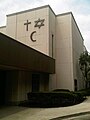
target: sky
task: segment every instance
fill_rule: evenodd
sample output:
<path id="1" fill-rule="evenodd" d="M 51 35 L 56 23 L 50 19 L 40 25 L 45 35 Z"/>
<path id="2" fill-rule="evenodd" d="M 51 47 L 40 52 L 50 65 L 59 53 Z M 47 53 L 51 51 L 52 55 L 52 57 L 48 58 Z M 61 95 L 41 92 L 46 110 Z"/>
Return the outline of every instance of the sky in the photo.
<path id="1" fill-rule="evenodd" d="M 67 12 L 72 12 L 79 28 L 84 39 L 84 43 L 89 53 L 90 51 L 90 0 L 0 0 L 0 26 L 5 26 L 6 24 L 6 15 L 17 12 L 25 10 L 34 8 L 45 5 L 50 5 L 53 10 L 57 16 L 58 13 L 59 14 Z"/>

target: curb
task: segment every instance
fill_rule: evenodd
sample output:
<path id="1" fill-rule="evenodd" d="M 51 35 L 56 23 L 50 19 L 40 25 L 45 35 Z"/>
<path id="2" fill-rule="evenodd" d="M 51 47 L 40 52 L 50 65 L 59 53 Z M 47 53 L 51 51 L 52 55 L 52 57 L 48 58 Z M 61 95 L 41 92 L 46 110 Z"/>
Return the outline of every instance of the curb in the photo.
<path id="1" fill-rule="evenodd" d="M 72 114 L 64 116 L 58 117 L 51 119 L 49 120 L 62 120 L 68 118 L 74 117 L 82 115 L 90 114 L 90 111 L 86 111 L 88 112 L 84 112 Z"/>

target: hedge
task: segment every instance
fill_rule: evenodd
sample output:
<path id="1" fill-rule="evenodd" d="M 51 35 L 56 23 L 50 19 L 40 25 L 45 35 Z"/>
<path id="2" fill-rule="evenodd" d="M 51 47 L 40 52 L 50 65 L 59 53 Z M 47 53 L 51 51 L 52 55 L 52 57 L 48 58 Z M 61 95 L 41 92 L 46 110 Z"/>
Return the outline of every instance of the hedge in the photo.
<path id="1" fill-rule="evenodd" d="M 77 91 L 80 93 L 84 96 L 90 96 L 90 88 L 86 88 L 88 89 L 84 89 Z"/>
<path id="2" fill-rule="evenodd" d="M 55 92 L 47 92 L 41 93 L 43 92 L 35 93 L 28 93 L 28 106 L 33 107 L 63 107 L 73 105 L 78 103 L 83 100 L 83 96 L 81 95 L 80 97 L 80 94 L 76 94 L 72 92 L 65 92 L 67 91 L 64 92 L 60 91 L 62 92 L 57 92 L 53 91 Z"/>

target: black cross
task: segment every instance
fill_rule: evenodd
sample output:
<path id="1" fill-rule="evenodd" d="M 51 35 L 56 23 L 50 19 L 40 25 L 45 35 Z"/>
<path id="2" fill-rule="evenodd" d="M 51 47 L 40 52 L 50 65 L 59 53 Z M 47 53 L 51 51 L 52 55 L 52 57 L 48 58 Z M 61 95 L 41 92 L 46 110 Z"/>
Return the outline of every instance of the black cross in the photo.
<path id="1" fill-rule="evenodd" d="M 26 31 L 28 31 L 28 25 L 32 23 L 27 20 L 27 22 L 23 24 L 26 25 Z"/>

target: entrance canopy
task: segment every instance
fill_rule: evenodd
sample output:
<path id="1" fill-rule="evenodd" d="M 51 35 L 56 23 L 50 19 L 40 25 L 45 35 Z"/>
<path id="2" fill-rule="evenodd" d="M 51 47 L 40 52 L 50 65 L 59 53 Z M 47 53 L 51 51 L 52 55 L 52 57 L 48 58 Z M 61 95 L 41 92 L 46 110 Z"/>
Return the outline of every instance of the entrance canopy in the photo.
<path id="1" fill-rule="evenodd" d="M 55 72 L 55 60 L 52 58 L 48 56 L 33 49 L 15 40 L 14 39 L 7 36 L 1 33 L 0 34 L 0 69 L 16 69 L 25 70 L 36 71 L 40 72 L 53 73 Z"/>

